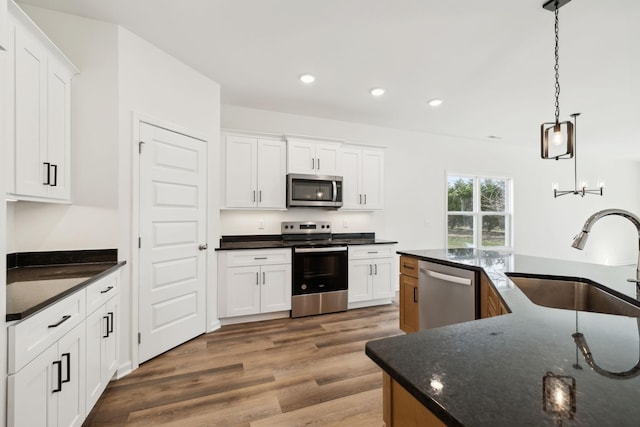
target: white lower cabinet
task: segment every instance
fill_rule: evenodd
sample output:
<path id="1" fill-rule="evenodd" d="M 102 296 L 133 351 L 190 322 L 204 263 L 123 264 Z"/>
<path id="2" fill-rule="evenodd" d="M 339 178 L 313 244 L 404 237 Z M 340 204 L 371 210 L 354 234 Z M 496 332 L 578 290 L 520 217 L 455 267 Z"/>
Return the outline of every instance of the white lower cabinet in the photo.
<path id="1" fill-rule="evenodd" d="M 87 359 L 86 392 L 86 408 L 89 413 L 105 389 L 108 383 L 116 372 L 117 364 L 117 329 L 115 324 L 118 318 L 118 298 L 113 298 L 87 317 L 86 325 L 87 329 L 87 338 L 86 347 Z"/>
<path id="2" fill-rule="evenodd" d="M 64 427 L 81 426 L 85 417 L 85 328 L 83 322 L 74 328 L 30 362 L 18 372 L 8 377 L 8 426 L 29 426 Z"/>
<path id="3" fill-rule="evenodd" d="M 219 314 L 221 318 L 261 314 L 291 310 L 291 249 L 265 249 L 263 250 L 246 250 L 224 251 L 219 252 L 219 288 L 218 292 L 219 308 Z"/>
<path id="4" fill-rule="evenodd" d="M 116 371 L 118 356 L 117 342 L 119 298 L 119 272 L 115 271 L 31 316 L 8 326 L 8 374 L 7 423 L 9 427 L 35 426 L 58 427 L 81 426 L 93 406 Z"/>
<path id="5" fill-rule="evenodd" d="M 395 259 L 394 255 L 395 249 L 395 245 L 367 245 L 365 246 L 350 246 L 349 251 L 349 303 L 357 303 L 376 300 L 386 300 L 392 298 L 395 294 Z"/>

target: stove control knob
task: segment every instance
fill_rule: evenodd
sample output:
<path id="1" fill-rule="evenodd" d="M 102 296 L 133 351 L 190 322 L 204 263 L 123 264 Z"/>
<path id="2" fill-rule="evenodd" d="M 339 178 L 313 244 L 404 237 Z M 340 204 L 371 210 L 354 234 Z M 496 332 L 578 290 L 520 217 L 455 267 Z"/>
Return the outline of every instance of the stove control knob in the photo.
<path id="1" fill-rule="evenodd" d="M 306 284 L 302 284 L 301 287 L 302 290 L 306 290 L 307 289 L 307 285 Z"/>

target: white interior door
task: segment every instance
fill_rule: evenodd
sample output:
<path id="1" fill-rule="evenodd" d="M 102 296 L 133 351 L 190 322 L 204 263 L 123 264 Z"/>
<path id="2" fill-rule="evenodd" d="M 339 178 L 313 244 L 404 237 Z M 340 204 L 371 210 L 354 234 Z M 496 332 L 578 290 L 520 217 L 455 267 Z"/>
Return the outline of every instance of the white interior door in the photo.
<path id="1" fill-rule="evenodd" d="M 206 322 L 206 252 L 198 247 L 206 244 L 206 178 L 207 174 L 206 145 L 203 141 L 145 123 L 140 123 L 141 152 L 140 157 L 140 204 L 139 327 L 140 336 L 139 363 L 143 362 L 205 332 Z"/>

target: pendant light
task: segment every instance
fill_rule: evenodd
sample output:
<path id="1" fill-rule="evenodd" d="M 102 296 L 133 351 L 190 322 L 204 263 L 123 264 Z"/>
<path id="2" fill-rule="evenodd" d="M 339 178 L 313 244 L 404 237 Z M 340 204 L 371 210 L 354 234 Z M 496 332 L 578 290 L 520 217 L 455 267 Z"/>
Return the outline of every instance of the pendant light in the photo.
<path id="1" fill-rule="evenodd" d="M 603 195 L 604 182 L 598 182 L 598 189 L 587 189 L 588 184 L 585 180 L 578 184 L 577 161 L 577 137 L 574 143 L 574 190 L 559 190 L 557 184 L 552 184 L 552 188 L 554 192 L 554 198 L 568 194 L 580 195 L 583 198 L 586 194 Z M 575 113 L 570 115 L 573 119 L 574 136 L 577 136 L 577 118 L 581 113 Z"/>
<path id="2" fill-rule="evenodd" d="M 561 122 L 559 118 L 560 114 L 559 95 L 560 95 L 559 72 L 559 8 L 572 0 L 550 0 L 543 5 L 544 8 L 555 12 L 555 64 L 554 68 L 555 72 L 555 122 L 546 122 L 541 125 L 541 157 L 544 159 L 569 159 L 573 157 L 574 153 L 575 139 L 573 125 L 570 121 L 565 121 Z"/>

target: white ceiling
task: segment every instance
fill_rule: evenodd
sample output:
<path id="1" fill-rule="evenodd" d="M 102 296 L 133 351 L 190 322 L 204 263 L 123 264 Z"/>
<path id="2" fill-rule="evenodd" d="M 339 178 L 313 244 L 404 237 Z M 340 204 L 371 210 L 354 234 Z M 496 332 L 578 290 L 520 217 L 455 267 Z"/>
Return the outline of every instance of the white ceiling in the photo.
<path id="1" fill-rule="evenodd" d="M 554 119 L 553 34 L 553 13 L 542 9 L 543 0 L 179 0 L 23 0 L 29 4 L 120 24 L 221 84 L 222 103 L 313 116 L 478 139 L 496 136 L 508 144 L 526 144 L 537 149 L 540 123 Z M 560 9 L 560 47 L 561 119 L 568 120 L 571 113 L 581 112 L 577 148 L 602 155 L 612 153 L 640 160 L 640 0 L 575 0 Z M 308 87 L 297 79 L 303 73 L 313 73 L 318 79 Z M 442 98 L 445 102 L 437 110 L 426 105 L 430 98 Z M 368 91 L 375 86 L 387 89 L 381 98 L 373 98 Z"/>

